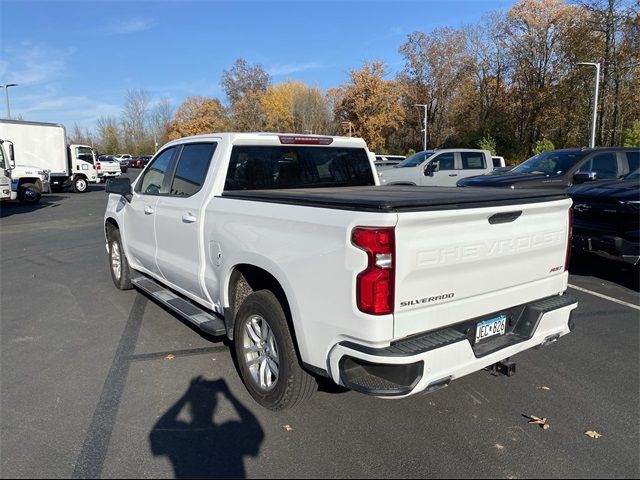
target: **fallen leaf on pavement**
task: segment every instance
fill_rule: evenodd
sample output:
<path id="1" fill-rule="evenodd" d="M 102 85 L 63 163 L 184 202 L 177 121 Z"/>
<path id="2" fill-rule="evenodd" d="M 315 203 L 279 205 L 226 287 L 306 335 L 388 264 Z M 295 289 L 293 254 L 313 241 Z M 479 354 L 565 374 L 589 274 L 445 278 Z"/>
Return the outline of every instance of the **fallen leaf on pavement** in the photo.
<path id="1" fill-rule="evenodd" d="M 591 438 L 597 439 L 598 438 L 604 436 L 595 431 L 586 431 L 585 434 Z"/>
<path id="2" fill-rule="evenodd" d="M 529 424 L 535 424 L 539 425 L 545 430 L 549 429 L 551 425 L 547 422 L 547 418 L 545 417 L 529 416 L 524 416 L 528 418 L 529 418 Z"/>
<path id="3" fill-rule="evenodd" d="M 288 432 L 292 432 L 293 430 L 293 428 L 289 425 L 285 425 L 284 424 L 283 429 Z"/>
<path id="4" fill-rule="evenodd" d="M 175 355 L 174 355 L 170 353 L 171 354 L 169 354 L 164 358 L 167 360 L 173 360 L 175 357 Z"/>
<path id="5" fill-rule="evenodd" d="M 538 386 L 540 387 L 535 387 L 538 389 L 548 391 L 550 390 L 550 388 L 546 386 Z"/>

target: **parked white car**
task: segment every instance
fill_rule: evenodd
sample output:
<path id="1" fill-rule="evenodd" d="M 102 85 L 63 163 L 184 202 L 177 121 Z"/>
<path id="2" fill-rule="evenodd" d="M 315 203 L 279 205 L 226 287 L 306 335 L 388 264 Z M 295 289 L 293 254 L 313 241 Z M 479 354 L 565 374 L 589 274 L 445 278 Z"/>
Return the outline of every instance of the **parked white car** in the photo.
<path id="1" fill-rule="evenodd" d="M 379 186 L 363 139 L 283 134 L 224 133 L 184 138 L 164 145 L 132 185 L 129 178 L 110 179 L 105 188 L 109 195 L 104 221 L 106 245 L 113 282 L 118 289 L 137 287 L 208 334 L 228 337 L 233 342 L 240 374 L 250 394 L 259 404 L 274 410 L 288 408 L 306 399 L 317 388 L 312 374 L 331 378 L 336 383 L 368 395 L 399 397 L 446 387 L 451 380 L 496 364 L 511 372 L 512 366 L 501 361 L 530 348 L 549 345 L 571 331 L 570 313 L 578 304 L 566 293 L 571 201 L 563 192 L 517 190 L 399 187 Z"/>
<path id="2" fill-rule="evenodd" d="M 392 168 L 381 170 L 378 174 L 381 185 L 407 185 L 430 186 L 455 186 L 457 180 L 464 177 L 484 174 L 494 170 L 490 152 L 485 150 L 461 149 L 443 149 L 432 151 L 432 150 L 417 152 Z"/>

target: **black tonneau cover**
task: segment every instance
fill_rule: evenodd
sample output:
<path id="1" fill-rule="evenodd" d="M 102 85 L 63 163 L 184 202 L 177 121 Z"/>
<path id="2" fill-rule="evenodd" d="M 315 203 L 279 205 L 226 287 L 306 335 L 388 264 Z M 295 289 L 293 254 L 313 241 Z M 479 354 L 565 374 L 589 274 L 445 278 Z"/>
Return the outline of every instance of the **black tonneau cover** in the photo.
<path id="1" fill-rule="evenodd" d="M 484 188 L 434 187 L 404 186 L 365 186 L 357 187 L 288 189 L 229 191 L 223 192 L 222 198 L 238 199 L 253 201 L 297 205 L 321 208 L 375 212 L 404 212 L 463 209 L 513 205 L 544 202 L 568 198 L 564 191 L 560 190 Z"/>

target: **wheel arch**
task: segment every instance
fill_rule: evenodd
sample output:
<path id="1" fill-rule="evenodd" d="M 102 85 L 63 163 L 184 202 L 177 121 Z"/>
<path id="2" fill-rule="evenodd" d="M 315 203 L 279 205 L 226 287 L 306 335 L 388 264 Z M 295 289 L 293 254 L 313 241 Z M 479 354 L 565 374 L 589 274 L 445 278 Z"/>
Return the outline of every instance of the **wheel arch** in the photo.
<path id="1" fill-rule="evenodd" d="M 108 241 L 110 234 L 115 230 L 120 230 L 119 224 L 118 223 L 114 218 L 110 217 L 109 217 L 105 219 L 105 232 L 104 230 L 106 240 Z"/>
<path id="2" fill-rule="evenodd" d="M 34 184 L 40 191 L 41 193 L 43 190 L 43 186 L 42 181 L 40 178 L 36 177 L 21 177 L 18 181 L 18 188 L 19 188 L 24 184 Z"/>
<path id="3" fill-rule="evenodd" d="M 265 289 L 272 291 L 282 306 L 291 333 L 298 358 L 302 360 L 299 338 L 295 325 L 290 298 L 293 298 L 290 292 L 288 293 L 283 281 L 266 269 L 249 263 L 240 263 L 235 265 L 230 269 L 224 284 L 224 316 L 228 339 L 233 339 L 237 311 L 245 298 L 253 292 Z"/>

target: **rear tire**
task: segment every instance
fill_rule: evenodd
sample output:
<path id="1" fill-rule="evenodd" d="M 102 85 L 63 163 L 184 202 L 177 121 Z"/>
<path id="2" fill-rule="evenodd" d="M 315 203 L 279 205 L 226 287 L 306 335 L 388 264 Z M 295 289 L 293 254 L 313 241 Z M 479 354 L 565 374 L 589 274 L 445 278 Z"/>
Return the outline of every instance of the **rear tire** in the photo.
<path id="1" fill-rule="evenodd" d="M 114 284 L 119 290 L 128 290 L 133 288 L 131 281 L 131 271 L 126 257 L 123 251 L 121 238 L 119 230 L 113 229 L 109 235 L 109 264 L 111 276 Z"/>
<path id="2" fill-rule="evenodd" d="M 234 344 L 236 357 L 241 377 L 248 391 L 257 402 L 264 407 L 273 411 L 289 409 L 311 397 L 317 388 L 315 379 L 301 367 L 295 348 L 294 343 L 284 311 L 279 301 L 270 290 L 260 290 L 247 296 L 237 312 L 234 330 Z"/>
<path id="3" fill-rule="evenodd" d="M 73 184 L 73 188 L 74 192 L 78 193 L 82 193 L 86 191 L 88 187 L 88 183 L 85 177 L 78 177 L 74 180 Z"/>
<path id="4" fill-rule="evenodd" d="M 19 201 L 24 204 L 34 205 L 40 203 L 41 195 L 40 191 L 36 185 L 28 183 L 24 183 L 19 186 L 18 195 Z"/>

